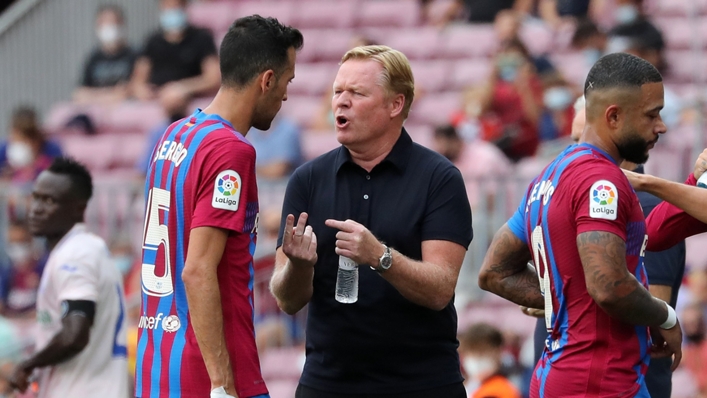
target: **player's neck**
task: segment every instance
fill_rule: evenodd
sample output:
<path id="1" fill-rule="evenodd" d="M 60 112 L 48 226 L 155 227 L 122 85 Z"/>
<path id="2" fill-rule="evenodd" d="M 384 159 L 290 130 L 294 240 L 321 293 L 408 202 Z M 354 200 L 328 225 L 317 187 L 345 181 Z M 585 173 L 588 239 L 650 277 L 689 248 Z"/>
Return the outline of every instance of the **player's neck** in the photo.
<path id="1" fill-rule="evenodd" d="M 217 115 L 231 123 L 234 129 L 244 136 L 247 134 L 251 127 L 254 104 L 254 100 L 251 96 L 249 90 L 237 92 L 227 89 L 221 88 L 212 101 L 203 111 L 204 113 Z"/>
<path id="2" fill-rule="evenodd" d="M 585 142 L 598 148 L 605 152 L 613 159 L 616 164 L 620 164 L 624 160 L 621 156 L 617 147 L 607 134 L 600 134 L 596 129 L 589 125 L 583 134 L 581 142 Z"/>

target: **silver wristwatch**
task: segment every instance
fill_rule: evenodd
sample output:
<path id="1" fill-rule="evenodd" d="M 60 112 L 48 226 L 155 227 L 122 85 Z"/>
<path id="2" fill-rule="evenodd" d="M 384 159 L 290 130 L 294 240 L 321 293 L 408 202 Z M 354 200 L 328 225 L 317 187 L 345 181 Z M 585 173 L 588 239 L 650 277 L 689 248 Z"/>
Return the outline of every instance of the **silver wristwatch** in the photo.
<path id="1" fill-rule="evenodd" d="M 387 271 L 391 267 L 392 263 L 392 256 L 391 249 L 384 244 L 383 245 L 385 250 L 383 255 L 379 259 L 378 268 L 370 267 L 374 270 L 380 273 Z"/>

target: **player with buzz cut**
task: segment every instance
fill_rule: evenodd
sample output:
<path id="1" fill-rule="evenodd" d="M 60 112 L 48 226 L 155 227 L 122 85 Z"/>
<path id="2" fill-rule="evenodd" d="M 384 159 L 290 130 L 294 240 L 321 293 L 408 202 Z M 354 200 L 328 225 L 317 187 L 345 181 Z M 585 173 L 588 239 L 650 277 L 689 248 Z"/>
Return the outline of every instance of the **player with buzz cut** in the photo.
<path id="1" fill-rule="evenodd" d="M 617 53 L 602 57 L 591 69 L 585 83 L 586 125 L 579 144 L 568 147 L 532 181 L 517 211 L 495 236 L 486 255 L 479 278 L 480 286 L 520 305 L 545 310 L 545 324 L 549 334 L 544 352 L 534 371 L 530 391 L 530 397 L 649 397 L 644 378 L 651 356 L 674 356 L 673 371 L 681 360 L 681 331 L 673 307 L 650 295 L 643 260 L 647 239 L 644 217 L 637 197 L 618 165 L 624 160 L 639 164 L 647 160 L 649 151 L 667 129 L 659 114 L 664 102 L 662 76 L 649 62 L 628 54 Z M 536 269 L 526 266 L 532 258 Z"/>
<path id="2" fill-rule="evenodd" d="M 39 398 L 97 397 L 104 398 L 125 398 L 129 392 L 125 321 L 125 305 L 121 273 L 111 262 L 109 251 L 103 239 L 89 232 L 83 221 L 85 209 L 93 191 L 92 176 L 84 166 L 69 158 L 57 158 L 35 181 L 30 202 L 29 229 L 34 236 L 45 237 L 50 253 L 40 281 L 37 300 L 37 318 L 36 351 L 31 357 L 19 364 L 10 383 L 23 393 L 27 388 L 30 377 L 36 369 L 39 383 Z"/>
<path id="3" fill-rule="evenodd" d="M 222 42 L 220 52 L 221 88 L 209 106 L 169 126 L 155 148 L 147 173 L 142 269 L 142 302 L 138 336 L 135 390 L 136 397 L 146 398 L 239 397 L 269 397 L 261 375 L 254 334 L 253 280 L 254 276 L 253 255 L 255 249 L 259 208 L 255 174 L 255 150 L 245 137 L 251 126 L 266 131 L 286 99 L 288 83 L 294 78 L 296 51 L 303 46 L 303 37 L 297 29 L 281 25 L 277 20 L 255 15 L 238 19 L 232 24 Z"/>

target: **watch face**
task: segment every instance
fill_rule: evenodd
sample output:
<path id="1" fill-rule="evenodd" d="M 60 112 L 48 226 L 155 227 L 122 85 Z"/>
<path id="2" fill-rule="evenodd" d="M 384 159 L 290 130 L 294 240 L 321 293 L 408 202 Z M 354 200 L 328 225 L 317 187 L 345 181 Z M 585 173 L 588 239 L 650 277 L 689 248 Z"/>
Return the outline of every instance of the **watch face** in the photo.
<path id="1" fill-rule="evenodd" d="M 392 263 L 392 257 L 385 256 L 381 259 L 380 264 L 381 268 L 386 269 L 390 268 L 390 267 Z"/>

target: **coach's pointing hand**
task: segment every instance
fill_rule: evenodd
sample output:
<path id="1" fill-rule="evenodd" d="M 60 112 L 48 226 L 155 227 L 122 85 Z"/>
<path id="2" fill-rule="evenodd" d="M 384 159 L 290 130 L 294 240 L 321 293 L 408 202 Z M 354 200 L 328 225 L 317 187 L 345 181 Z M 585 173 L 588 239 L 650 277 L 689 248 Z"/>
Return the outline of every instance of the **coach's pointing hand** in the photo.
<path id="1" fill-rule="evenodd" d="M 385 248 L 366 227 L 352 220 L 340 221 L 329 219 L 324 222 L 328 226 L 340 230 L 336 235 L 336 254 L 345 256 L 353 260 L 359 265 L 363 264 L 371 266 L 377 265 L 380 258 L 385 253 Z"/>
<path id="2" fill-rule="evenodd" d="M 286 219 L 282 248 L 283 252 L 295 266 L 313 266 L 317 261 L 317 239 L 312 227 L 306 225 L 308 214 L 304 212 L 300 214 L 296 227 L 294 227 L 294 215 L 289 214 Z"/>

